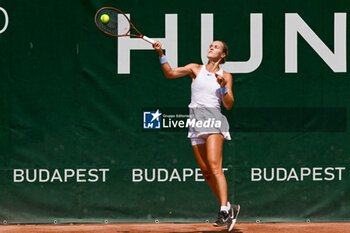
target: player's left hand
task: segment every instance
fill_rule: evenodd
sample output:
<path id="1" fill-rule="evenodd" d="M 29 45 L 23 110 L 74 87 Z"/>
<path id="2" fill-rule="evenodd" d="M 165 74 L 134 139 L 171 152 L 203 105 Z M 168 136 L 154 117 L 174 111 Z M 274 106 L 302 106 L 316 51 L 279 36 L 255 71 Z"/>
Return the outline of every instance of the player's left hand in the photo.
<path id="1" fill-rule="evenodd" d="M 218 82 L 221 88 L 225 87 L 226 83 L 226 81 L 224 77 L 216 73 L 215 72 L 216 79 L 217 77 L 217 82 Z"/>

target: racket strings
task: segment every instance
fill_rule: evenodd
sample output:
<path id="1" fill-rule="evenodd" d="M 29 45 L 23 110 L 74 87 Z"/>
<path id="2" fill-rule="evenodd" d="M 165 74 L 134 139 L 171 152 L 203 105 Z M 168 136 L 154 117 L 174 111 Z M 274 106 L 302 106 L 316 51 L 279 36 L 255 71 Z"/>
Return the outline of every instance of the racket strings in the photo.
<path id="1" fill-rule="evenodd" d="M 102 30 L 106 32 L 115 36 L 127 34 L 130 30 L 130 24 L 127 18 L 122 14 L 112 9 L 104 9 L 100 11 L 99 11 L 96 16 L 96 23 L 98 27 Z M 105 14 L 109 16 L 109 20 L 106 24 L 101 21 L 101 16 Z"/>

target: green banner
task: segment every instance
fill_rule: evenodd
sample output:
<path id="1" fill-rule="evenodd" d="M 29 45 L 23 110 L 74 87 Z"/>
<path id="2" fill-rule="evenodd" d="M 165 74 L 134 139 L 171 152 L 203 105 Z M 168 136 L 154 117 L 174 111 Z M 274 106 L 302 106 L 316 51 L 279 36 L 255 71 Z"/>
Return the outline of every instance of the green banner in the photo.
<path id="1" fill-rule="evenodd" d="M 224 143 L 223 166 L 228 185 L 229 201 L 242 205 L 239 221 L 249 222 L 298 221 L 350 221 L 350 192 L 348 110 L 350 106 L 350 81 L 348 59 L 348 15 L 350 2 L 345 0 L 302 0 L 266 1 L 261 0 L 183 1 L 164 1 L 156 4 L 152 1 L 125 0 L 119 1 L 91 0 L 2 0 L 0 4 L 0 178 L 0 223 L 135 222 L 197 222 L 214 221 L 220 205 L 206 183 L 196 162 L 187 133 L 187 107 L 191 100 L 191 79 L 187 77 L 176 79 L 166 79 L 162 71 L 157 54 L 150 44 L 139 38 L 107 36 L 95 26 L 94 17 L 99 9 L 106 6 L 115 7 L 125 12 L 138 30 L 150 38 L 161 41 L 171 66 L 178 67 L 191 63 L 205 64 L 208 47 L 213 40 L 224 40 L 229 48 L 229 54 L 222 68 L 232 74 L 235 102 L 232 111 L 221 111 L 228 118 L 232 140 Z M 161 114 L 159 120 L 151 123 L 152 114 Z M 122 30 L 125 25 L 120 23 L 118 30 Z"/>

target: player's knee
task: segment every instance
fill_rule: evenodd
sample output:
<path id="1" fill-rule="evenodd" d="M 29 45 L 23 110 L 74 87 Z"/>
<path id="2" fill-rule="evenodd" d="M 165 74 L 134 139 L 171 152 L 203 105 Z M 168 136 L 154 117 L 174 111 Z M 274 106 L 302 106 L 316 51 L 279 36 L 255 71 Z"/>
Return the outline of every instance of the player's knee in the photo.
<path id="1" fill-rule="evenodd" d="M 223 174 L 223 172 L 221 168 L 222 167 L 218 167 L 214 166 L 215 167 L 211 167 L 210 170 L 211 174 L 215 176 L 219 176 Z"/>
<path id="2" fill-rule="evenodd" d="M 211 177 L 211 172 L 207 169 L 202 169 L 202 174 L 205 180 L 209 180 Z"/>

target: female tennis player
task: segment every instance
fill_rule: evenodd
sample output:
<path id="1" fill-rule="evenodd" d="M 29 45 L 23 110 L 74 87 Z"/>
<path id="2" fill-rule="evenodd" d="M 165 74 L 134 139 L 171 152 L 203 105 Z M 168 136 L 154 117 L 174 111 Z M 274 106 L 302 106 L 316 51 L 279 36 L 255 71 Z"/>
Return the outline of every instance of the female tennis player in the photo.
<path id="1" fill-rule="evenodd" d="M 190 120 L 196 120 L 215 119 L 222 124 L 212 125 L 204 129 L 198 126 L 189 128 L 188 136 L 191 140 L 192 147 L 199 166 L 205 179 L 221 205 L 217 220 L 215 221 L 214 225 L 219 226 L 227 225 L 228 230 L 231 231 L 235 223 L 240 209 L 239 205 L 232 205 L 228 202 L 227 193 L 227 184 L 225 176 L 222 169 L 222 152 L 224 139 L 231 140 L 228 123 L 226 117 L 221 114 L 221 101 L 227 110 L 231 110 L 234 100 L 232 89 L 232 78 L 231 74 L 224 71 L 218 65 L 223 64 L 228 53 L 228 47 L 223 41 L 216 41 L 212 42 L 207 53 L 208 63 L 204 65 L 191 63 L 183 67 L 173 68 L 169 65 L 167 59 L 162 50 L 162 44 L 158 41 L 153 44 L 154 49 L 158 52 L 163 71 L 166 77 L 170 79 L 177 78 L 188 75 L 192 78 L 191 91 L 191 102 L 189 106 L 190 114 Z"/>

